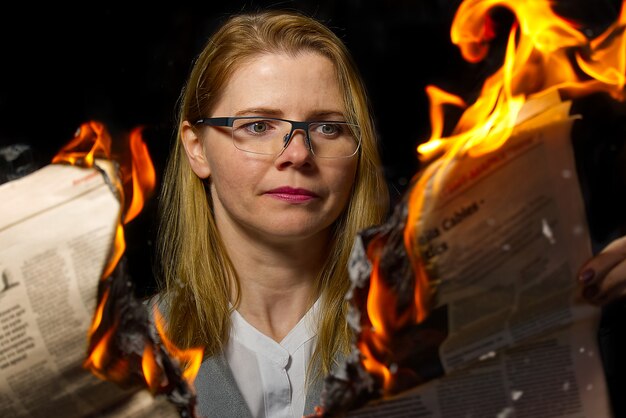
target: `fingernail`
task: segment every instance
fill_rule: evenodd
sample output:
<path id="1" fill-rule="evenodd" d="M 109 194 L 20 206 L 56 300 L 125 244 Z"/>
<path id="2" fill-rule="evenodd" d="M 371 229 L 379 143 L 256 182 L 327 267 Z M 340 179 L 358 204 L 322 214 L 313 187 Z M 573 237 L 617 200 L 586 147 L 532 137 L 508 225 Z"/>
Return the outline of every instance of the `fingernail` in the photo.
<path id="1" fill-rule="evenodd" d="M 588 283 L 594 278 L 595 274 L 594 270 L 589 268 L 590 269 L 586 269 L 580 274 L 579 279 L 579 281 L 583 283 Z"/>
<path id="2" fill-rule="evenodd" d="M 597 294 L 598 294 L 599 290 L 597 286 L 588 286 L 586 287 L 585 287 L 582 293 L 583 297 L 588 300 L 590 300 L 594 299 Z"/>

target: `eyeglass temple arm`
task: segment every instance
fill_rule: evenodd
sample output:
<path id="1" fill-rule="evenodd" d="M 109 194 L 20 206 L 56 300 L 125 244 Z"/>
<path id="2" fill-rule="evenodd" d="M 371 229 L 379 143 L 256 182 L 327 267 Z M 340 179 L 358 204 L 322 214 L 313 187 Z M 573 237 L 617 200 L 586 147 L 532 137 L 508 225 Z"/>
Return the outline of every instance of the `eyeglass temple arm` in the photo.
<path id="1" fill-rule="evenodd" d="M 228 117 L 216 117 L 214 118 L 203 118 L 196 121 L 195 124 L 201 124 L 209 126 L 227 127 L 232 127 L 234 120 L 234 118 Z"/>

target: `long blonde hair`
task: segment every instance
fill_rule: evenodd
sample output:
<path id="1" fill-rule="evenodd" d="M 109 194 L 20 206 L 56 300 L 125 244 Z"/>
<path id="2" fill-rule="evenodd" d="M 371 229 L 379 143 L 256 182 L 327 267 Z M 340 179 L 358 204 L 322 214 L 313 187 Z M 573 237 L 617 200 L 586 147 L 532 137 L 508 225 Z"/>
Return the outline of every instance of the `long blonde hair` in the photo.
<path id="1" fill-rule="evenodd" d="M 277 52 L 295 54 L 304 51 L 313 51 L 329 58 L 334 63 L 347 114 L 346 119 L 361 126 L 362 140 L 356 177 L 349 203 L 334 224 L 328 256 L 316 286 L 322 305 L 317 347 L 311 363 L 316 365 L 317 372 L 325 374 L 331 370 L 336 354 L 349 352 L 351 335 L 346 321 L 347 305 L 344 297 L 349 288 L 348 259 L 357 231 L 384 221 L 388 207 L 388 193 L 382 170 L 375 131 L 364 84 L 346 46 L 329 28 L 319 21 L 294 11 L 267 10 L 260 12 L 232 16 L 215 32 L 197 58 L 181 96 L 178 118 L 179 130 L 164 175 L 159 203 L 158 257 L 170 337 L 180 347 L 204 346 L 207 357 L 220 353 L 229 336 L 231 282 L 237 287 L 234 293 L 239 294 L 238 279 L 216 227 L 208 185 L 192 171 L 182 147 L 180 125 L 184 121 L 193 121 L 209 115 L 233 72 L 245 61 L 260 54 Z"/>

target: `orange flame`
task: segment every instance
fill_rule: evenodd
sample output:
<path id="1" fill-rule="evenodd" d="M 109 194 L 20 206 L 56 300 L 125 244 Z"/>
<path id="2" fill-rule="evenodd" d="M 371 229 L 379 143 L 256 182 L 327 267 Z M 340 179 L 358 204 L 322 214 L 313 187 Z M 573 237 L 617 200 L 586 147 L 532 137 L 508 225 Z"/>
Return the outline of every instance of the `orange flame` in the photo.
<path id="1" fill-rule="evenodd" d="M 89 356 L 85 363 L 85 367 L 89 368 L 97 374 L 100 370 L 103 370 L 106 362 L 107 353 L 107 349 L 110 340 L 113 334 L 114 329 L 110 327 L 105 333 L 101 339 L 98 342 Z"/>
<path id="2" fill-rule="evenodd" d="M 519 110 L 529 96 L 555 90 L 575 96 L 601 91 L 607 92 L 617 99 L 623 100 L 626 64 L 626 9 L 623 4 L 619 18 L 599 36 L 591 41 L 570 22 L 556 15 L 551 9 L 549 1 L 525 0 L 466 0 L 460 6 L 455 15 L 451 30 L 451 41 L 458 46 L 463 57 L 470 62 L 478 62 L 485 57 L 489 49 L 488 42 L 492 36 L 488 12 L 495 7 L 504 7 L 516 14 L 516 22 L 511 29 L 503 66 L 484 82 L 480 96 L 463 114 L 450 137 L 439 137 L 439 126 L 443 126 L 443 114 L 439 113 L 438 120 L 432 121 L 433 133 L 431 139 L 418 147 L 418 152 L 426 159 L 436 150 L 458 148 L 457 152 L 468 152 L 477 155 L 497 149 L 509 137 L 511 125 L 515 123 Z M 574 51 L 576 65 L 568 56 L 569 51 Z M 578 73 L 586 74 L 586 79 L 579 78 Z"/>
<path id="3" fill-rule="evenodd" d="M 92 335 L 99 327 L 102 321 L 105 304 L 108 299 L 109 293 L 109 289 L 106 289 L 103 294 L 102 298 L 99 302 L 94 315 L 92 321 L 89 331 L 89 335 Z"/>
<path id="4" fill-rule="evenodd" d="M 182 350 L 177 347 L 166 337 L 165 322 L 157 308 L 155 307 L 154 312 L 155 322 L 157 330 L 167 350 L 184 365 L 183 374 L 184 379 L 191 384 L 195 379 L 201 365 L 203 354 L 203 348 L 193 348 Z"/>
<path id="5" fill-rule="evenodd" d="M 200 367 L 203 355 L 203 348 L 195 348 L 184 350 L 178 348 L 167 338 L 165 330 L 165 322 L 156 305 L 153 311 L 155 320 L 155 324 L 160 337 L 166 349 L 173 357 L 179 361 L 183 369 L 182 376 L 189 385 L 192 386 Z M 152 393 L 158 393 L 160 388 L 167 385 L 167 377 L 164 375 L 162 366 L 157 361 L 153 346 L 146 344 L 142 357 L 142 369 L 145 381 Z"/>
<path id="6" fill-rule="evenodd" d="M 496 72 L 485 80 L 478 98 L 468 108 L 461 98 L 433 86 L 427 86 L 426 91 L 430 100 L 431 138 L 416 148 L 421 160 L 429 164 L 416 177 L 408 198 L 408 213 L 404 234 L 404 242 L 415 276 L 415 305 L 411 320 L 416 324 L 424 320 L 428 314 L 429 302 L 433 291 L 427 277 L 419 249 L 417 226 L 425 210 L 425 193 L 430 189 L 435 195 L 439 192 L 447 167 L 456 157 L 466 155 L 475 157 L 489 153 L 501 147 L 510 137 L 524 103 L 531 97 L 556 91 L 565 97 L 574 98 L 596 92 L 605 92 L 615 99 L 624 101 L 624 88 L 626 81 L 626 0 L 622 4 L 622 9 L 618 19 L 596 38 L 591 41 L 571 22 L 554 13 L 549 0 L 464 0 L 456 12 L 450 33 L 452 42 L 458 46 L 462 55 L 467 61 L 475 63 L 485 58 L 489 50 L 489 41 L 495 37 L 489 12 L 496 7 L 503 7 L 511 11 L 516 18 L 510 30 L 503 64 Z M 372 353 L 371 346 L 384 353 L 384 345 L 407 321 L 405 314 L 393 319 L 394 296 L 381 279 L 378 260 L 380 243 L 375 238 L 368 246 L 368 255 L 373 264 L 367 303 L 367 314 L 374 330 L 365 337 L 372 340 L 359 342 L 364 368 L 384 381 L 383 389 L 388 392 L 394 379 L 389 367 Z M 466 108 L 449 136 L 444 136 L 444 105 Z"/>
<path id="7" fill-rule="evenodd" d="M 122 256 L 125 251 L 126 245 L 123 226 L 119 223 L 117 224 L 113 248 L 108 262 L 102 275 L 101 279 L 105 279 L 111 275 Z"/>
<path id="8" fill-rule="evenodd" d="M 623 2 L 621 12 L 618 20 L 601 35 L 590 42 L 590 54 L 585 58 L 582 50 L 576 52 L 576 61 L 582 70 L 592 78 L 609 87 L 608 91 L 616 100 L 623 100 L 624 89 L 626 78 L 626 36 L 624 32 L 626 25 L 626 9 Z"/>
<path id="9" fill-rule="evenodd" d="M 161 384 L 162 375 L 161 368 L 157 363 L 155 356 L 153 347 L 150 345 L 146 345 L 142 357 L 142 369 L 144 376 L 146 382 L 151 392 L 156 393 Z"/>
<path id="10" fill-rule="evenodd" d="M 137 216 L 144 206 L 146 195 L 154 190 L 156 181 L 156 176 L 154 167 L 146 146 L 141 136 L 142 128 L 138 127 L 133 130 L 130 135 L 130 144 L 132 160 L 132 183 L 133 185 L 132 200 L 124 218 L 124 223 L 128 223 Z"/>
<path id="11" fill-rule="evenodd" d="M 73 165 L 88 167 L 93 167 L 95 158 L 105 158 L 110 159 L 111 153 L 111 139 L 104 125 L 95 121 L 92 121 L 82 124 L 71 141 L 66 144 L 52 159 L 52 163 L 67 163 Z"/>

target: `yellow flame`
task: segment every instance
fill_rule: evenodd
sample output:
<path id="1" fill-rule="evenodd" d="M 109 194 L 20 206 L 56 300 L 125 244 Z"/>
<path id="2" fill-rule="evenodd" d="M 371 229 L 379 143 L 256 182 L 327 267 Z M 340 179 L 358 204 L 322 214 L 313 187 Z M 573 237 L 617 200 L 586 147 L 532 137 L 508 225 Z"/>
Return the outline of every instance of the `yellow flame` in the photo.
<path id="1" fill-rule="evenodd" d="M 158 365 L 155 358 L 153 346 L 147 344 L 144 349 L 142 356 L 142 369 L 145 380 L 150 390 L 155 393 L 161 385 L 160 377 L 160 371 L 161 369 Z"/>
<path id="2" fill-rule="evenodd" d="M 602 35 L 591 41 L 589 57 L 585 58 L 580 50 L 576 52 L 576 61 L 582 70 L 591 77 L 611 87 L 609 91 L 615 99 L 624 100 L 624 89 L 626 78 L 626 36 L 625 32 L 626 20 L 626 8 L 623 2 L 620 15 L 617 21 L 608 28 Z"/>
<path id="3" fill-rule="evenodd" d="M 107 355 L 107 350 L 109 343 L 114 331 L 114 326 L 105 332 L 103 336 L 98 342 L 88 357 L 84 362 L 83 367 L 90 369 L 95 372 L 99 373 L 103 370 L 105 366 L 105 362 Z M 100 376 L 104 376 L 104 374 L 100 374 Z"/>
<path id="4" fill-rule="evenodd" d="M 52 159 L 52 163 L 67 163 L 73 165 L 80 165 L 86 167 L 93 167 L 95 157 L 109 158 L 111 153 L 111 139 L 103 124 L 95 121 L 91 121 L 82 124 L 76 132 L 74 138 L 67 143 Z"/>
<path id="5" fill-rule="evenodd" d="M 463 114 L 457 123 L 452 135 L 448 137 L 438 136 L 444 123 L 442 111 L 432 109 L 439 105 L 431 99 L 431 122 L 433 134 L 428 141 L 418 146 L 419 157 L 427 161 L 437 152 L 454 150 L 449 158 L 459 153 L 469 152 L 475 156 L 490 152 L 500 147 L 509 137 L 518 113 L 529 95 L 558 90 L 577 96 L 605 90 L 615 98 L 623 100 L 626 77 L 626 9 L 623 3 L 619 19 L 597 38 L 590 41 L 570 22 L 554 13 L 549 1 L 533 0 L 465 0 L 460 6 L 455 15 L 450 34 L 453 43 L 458 46 L 463 57 L 470 62 L 478 62 L 486 56 L 492 36 L 489 12 L 496 7 L 505 7 L 514 13 L 516 21 L 510 33 L 503 66 L 485 81 L 479 97 Z M 568 54 L 573 48 L 577 69 Z M 582 79 L 577 75 L 582 70 L 590 79 Z M 431 97 L 433 89 L 428 85 L 427 94 Z M 451 94 L 443 92 L 437 94 Z"/>
<path id="6" fill-rule="evenodd" d="M 155 305 L 154 310 L 155 325 L 165 347 L 170 354 L 181 362 L 183 367 L 183 378 L 191 385 L 192 385 L 201 365 L 204 348 L 196 348 L 180 349 L 169 340 L 166 335 L 166 331 L 164 326 L 165 322 L 157 307 Z"/>

